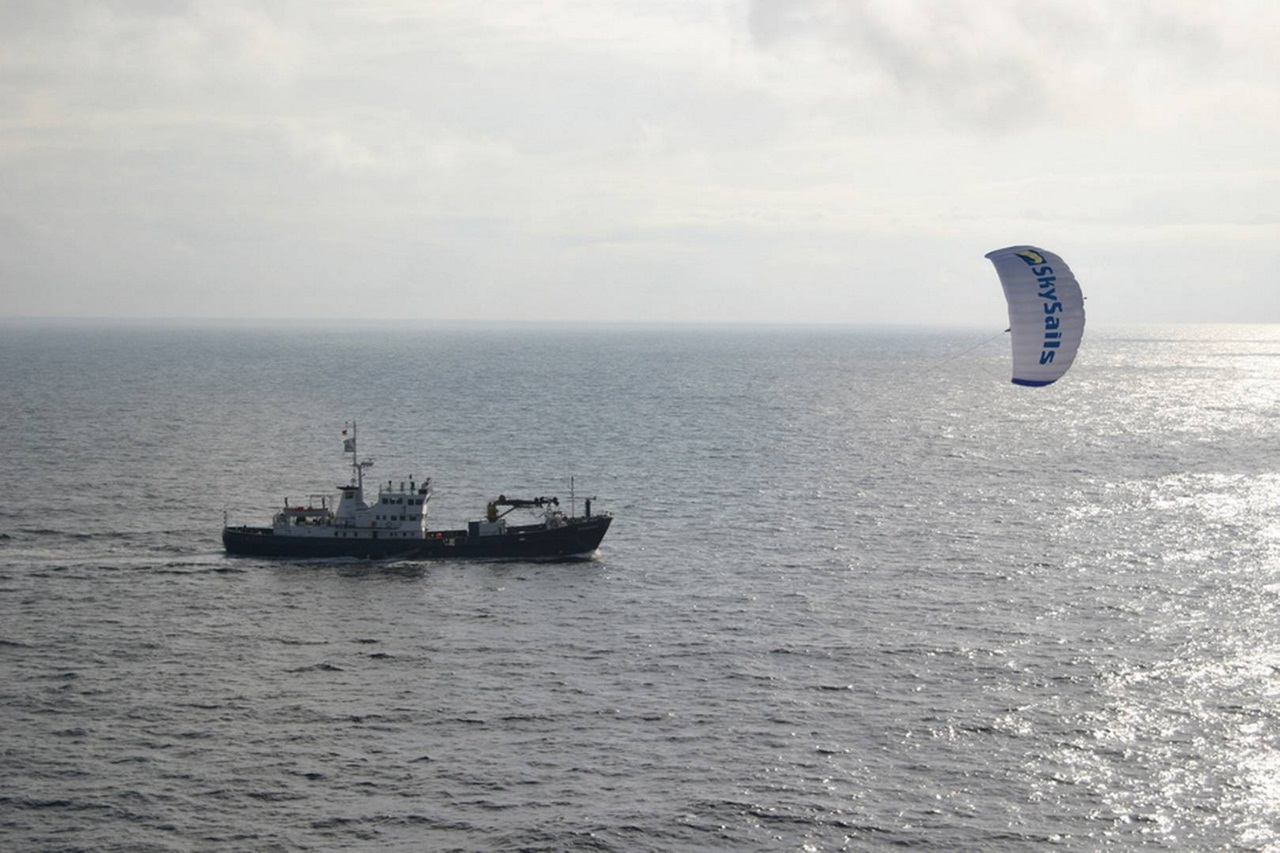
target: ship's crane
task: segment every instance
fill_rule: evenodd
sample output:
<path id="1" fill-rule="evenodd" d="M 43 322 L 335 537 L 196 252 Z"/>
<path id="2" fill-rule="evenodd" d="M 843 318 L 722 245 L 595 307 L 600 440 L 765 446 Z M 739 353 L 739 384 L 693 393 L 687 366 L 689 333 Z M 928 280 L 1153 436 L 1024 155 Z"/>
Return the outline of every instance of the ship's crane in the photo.
<path id="1" fill-rule="evenodd" d="M 500 495 L 496 500 L 490 502 L 487 506 L 487 518 L 488 522 L 494 522 L 518 508 L 541 508 L 547 506 L 559 506 L 558 497 L 548 497 L 542 496 L 530 499 L 508 498 L 504 495 Z M 498 507 L 508 507 L 500 513 Z"/>

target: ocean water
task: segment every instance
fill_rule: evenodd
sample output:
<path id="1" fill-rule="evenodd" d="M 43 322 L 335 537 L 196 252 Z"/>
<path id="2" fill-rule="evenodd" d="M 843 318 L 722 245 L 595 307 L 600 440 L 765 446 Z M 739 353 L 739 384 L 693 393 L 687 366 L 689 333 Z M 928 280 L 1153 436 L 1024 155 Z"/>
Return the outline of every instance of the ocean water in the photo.
<path id="1" fill-rule="evenodd" d="M 0 507 L 0 846 L 7 850 L 193 850 L 684 851 L 925 849 L 1280 849 L 1280 327 L 1090 328 L 1074 371 L 1050 389 L 1021 389 L 1007 383 L 1007 340 L 981 331 L 850 328 L 250 327 L 8 323 L 0 328 L 4 494 Z M 354 418 L 375 478 L 433 477 L 438 523 L 465 522 L 496 494 L 570 494 L 617 516 L 596 560 L 584 563 L 270 562 L 222 555 L 221 524 L 265 522 L 285 498 L 329 491 L 347 479 L 338 431 Z"/>

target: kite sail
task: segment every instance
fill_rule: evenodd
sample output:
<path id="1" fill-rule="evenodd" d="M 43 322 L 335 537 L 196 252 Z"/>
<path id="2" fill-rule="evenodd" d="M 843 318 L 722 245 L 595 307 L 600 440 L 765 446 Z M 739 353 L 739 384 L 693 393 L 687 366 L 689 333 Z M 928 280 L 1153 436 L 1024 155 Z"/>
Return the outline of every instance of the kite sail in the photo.
<path id="1" fill-rule="evenodd" d="M 1013 246 L 989 252 L 986 256 L 995 267 L 1007 298 L 1013 358 L 1012 383 L 1025 386 L 1044 386 L 1052 383 L 1062 376 L 1072 364 L 1082 336 L 1085 320 L 1081 288 L 1067 265 L 1058 255 L 1030 246 Z"/>

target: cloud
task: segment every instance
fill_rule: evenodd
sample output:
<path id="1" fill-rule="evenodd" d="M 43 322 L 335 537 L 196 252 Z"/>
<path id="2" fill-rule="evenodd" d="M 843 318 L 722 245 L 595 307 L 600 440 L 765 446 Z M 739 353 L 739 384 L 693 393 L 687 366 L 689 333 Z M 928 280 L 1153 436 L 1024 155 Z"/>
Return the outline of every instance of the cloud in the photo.
<path id="1" fill-rule="evenodd" d="M 254 96 L 289 85 L 302 59 L 301 39 L 256 5 L 205 2 L 169 3 L 99 2 L 95 3 L 7 4 L 0 8 L 0 25 L 6 33 L 6 49 L 0 54 L 1 92 L 10 105 L 36 95 L 55 102 L 57 107 L 91 114 L 128 109 L 144 111 L 192 105 L 192 94 L 198 94 L 201 102 L 217 108 L 220 98 L 252 103 Z"/>
<path id="2" fill-rule="evenodd" d="M 833 71 L 867 80 L 863 101 L 874 111 L 881 100 L 891 109 L 910 108 L 944 121 L 1003 131 L 1031 124 L 1167 124 L 1169 114 L 1184 118 L 1191 109 L 1217 110 L 1216 93 L 1223 87 L 1241 86 L 1255 96 L 1262 89 L 1274 103 L 1274 84 L 1253 85 L 1258 71 L 1280 72 L 1271 43 L 1280 15 L 1270 3 L 1247 3 L 1252 15 L 1235 5 L 1227 15 L 1221 6 L 1182 2 L 1064 3 L 1057 0 L 960 0 L 944 4 L 917 0 L 797 0 L 786 4 L 751 0 L 748 18 L 752 39 L 762 49 L 795 61 L 816 56 L 829 63 Z"/>
<path id="3" fill-rule="evenodd" d="M 299 0 L 98 3 L 0 3 L 0 282 L 8 313 L 347 313 L 353 286 L 368 316 L 683 318 L 878 319 L 917 315 L 901 260 L 919 254 L 978 259 L 992 245 L 1041 240 L 1058 248 L 1099 247 L 1103 258 L 1124 258 L 1123 245 L 1195 244 L 1204 270 L 1230 268 L 1234 280 L 1250 281 L 1273 260 L 1278 72 L 1267 38 L 1280 15 L 1267 4 L 1013 0 L 822 0 L 628 3 Z M 1189 261 L 1168 270 L 1170 280 L 1203 281 Z M 948 288 L 964 285 L 964 265 L 947 266 Z"/>

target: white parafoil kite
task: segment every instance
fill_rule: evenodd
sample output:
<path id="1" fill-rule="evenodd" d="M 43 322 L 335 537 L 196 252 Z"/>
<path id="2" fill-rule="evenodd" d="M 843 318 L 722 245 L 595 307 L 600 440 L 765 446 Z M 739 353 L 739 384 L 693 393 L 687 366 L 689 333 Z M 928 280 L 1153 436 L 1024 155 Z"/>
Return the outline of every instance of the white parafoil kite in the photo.
<path id="1" fill-rule="evenodd" d="M 1013 358 L 1013 384 L 1028 386 L 1045 386 L 1059 379 L 1071 366 L 1082 336 L 1085 320 L 1081 289 L 1070 269 L 1059 256 L 1039 248 L 1024 245 L 1008 247 L 990 252 L 986 256 L 995 266 L 1007 299 Z"/>

